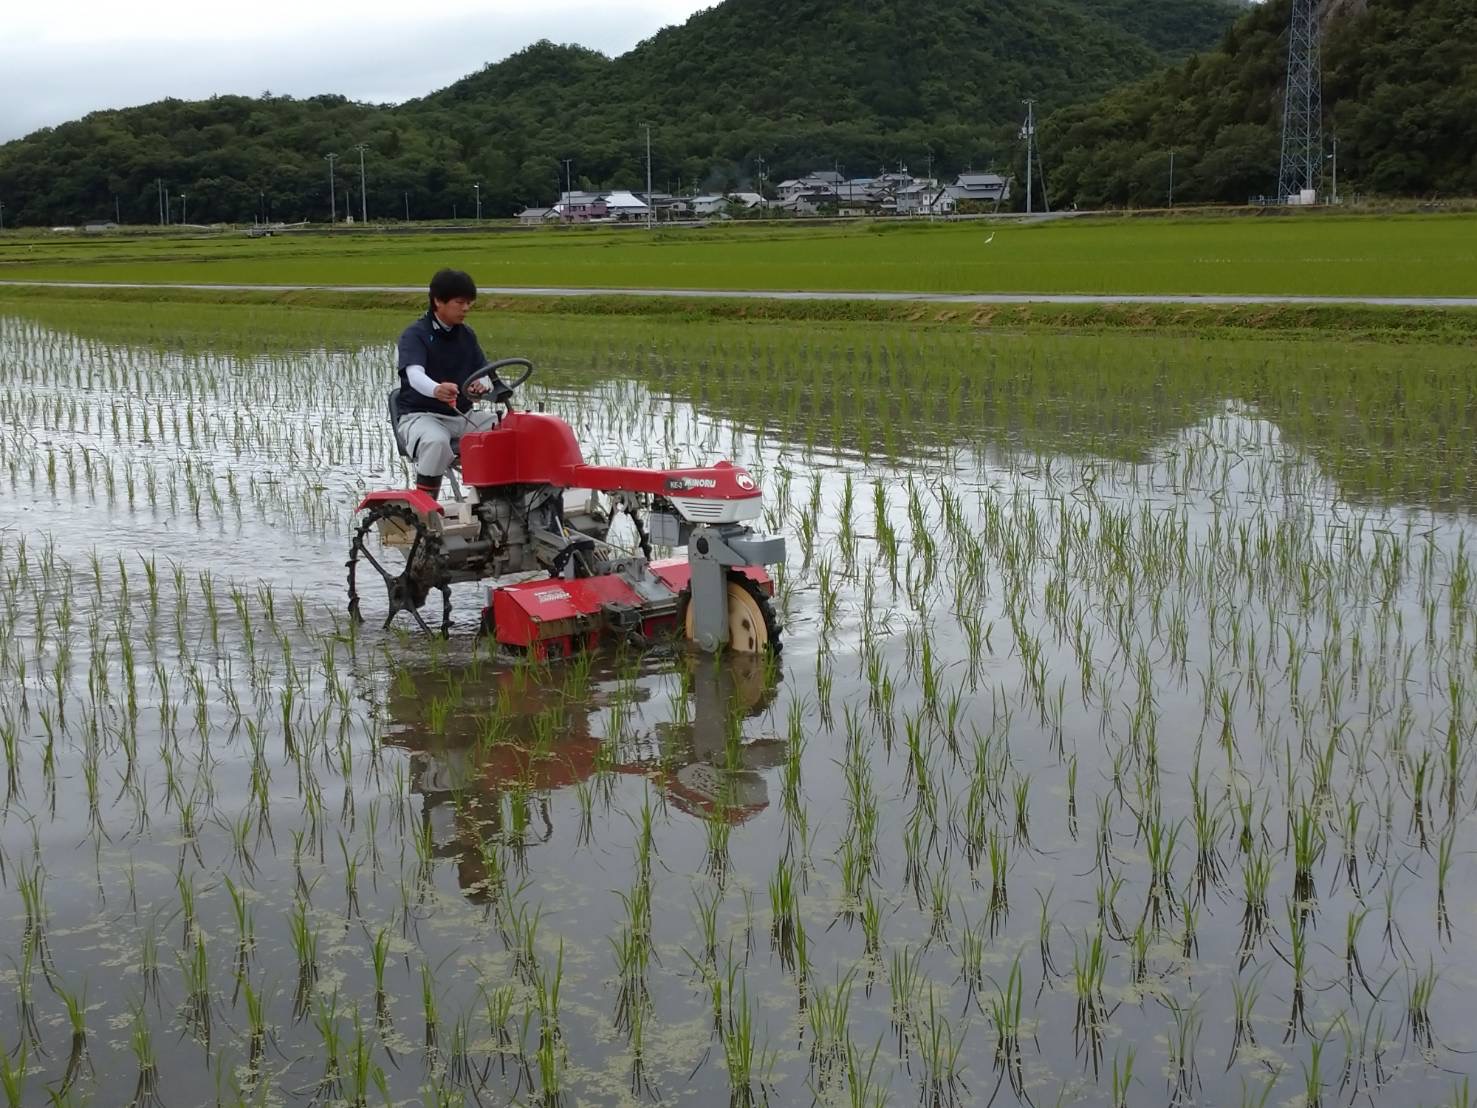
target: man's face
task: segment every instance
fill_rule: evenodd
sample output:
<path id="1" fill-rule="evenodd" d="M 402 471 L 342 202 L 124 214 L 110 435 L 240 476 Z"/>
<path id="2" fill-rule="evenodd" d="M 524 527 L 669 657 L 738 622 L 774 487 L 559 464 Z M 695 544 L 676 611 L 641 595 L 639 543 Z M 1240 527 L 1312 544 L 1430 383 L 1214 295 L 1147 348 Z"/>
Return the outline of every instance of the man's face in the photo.
<path id="1" fill-rule="evenodd" d="M 460 297 L 445 301 L 439 300 L 434 301 L 436 314 L 442 323 L 452 327 L 462 323 L 473 304 L 472 300 Z"/>

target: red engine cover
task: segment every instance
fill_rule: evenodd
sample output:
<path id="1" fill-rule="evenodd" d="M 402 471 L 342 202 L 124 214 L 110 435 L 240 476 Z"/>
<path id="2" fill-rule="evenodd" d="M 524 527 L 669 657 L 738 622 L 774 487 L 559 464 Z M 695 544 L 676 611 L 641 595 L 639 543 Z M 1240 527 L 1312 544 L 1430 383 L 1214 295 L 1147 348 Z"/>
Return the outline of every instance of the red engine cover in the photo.
<path id="1" fill-rule="evenodd" d="M 495 430 L 469 433 L 460 439 L 461 467 L 466 483 L 480 487 L 520 484 L 547 484 L 557 487 L 645 493 L 655 495 L 678 495 L 688 498 L 729 500 L 758 498 L 761 494 L 750 474 L 726 461 L 711 466 L 661 470 L 586 465 L 570 427 L 562 420 L 548 414 L 519 412 L 507 415 Z"/>
<path id="2" fill-rule="evenodd" d="M 574 487 L 569 480 L 570 471 L 583 464 L 582 452 L 568 425 L 557 417 L 538 413 L 511 413 L 493 430 L 467 434 L 460 439 L 461 468 L 465 482 L 480 487 L 514 484 L 549 484 L 561 487 Z"/>

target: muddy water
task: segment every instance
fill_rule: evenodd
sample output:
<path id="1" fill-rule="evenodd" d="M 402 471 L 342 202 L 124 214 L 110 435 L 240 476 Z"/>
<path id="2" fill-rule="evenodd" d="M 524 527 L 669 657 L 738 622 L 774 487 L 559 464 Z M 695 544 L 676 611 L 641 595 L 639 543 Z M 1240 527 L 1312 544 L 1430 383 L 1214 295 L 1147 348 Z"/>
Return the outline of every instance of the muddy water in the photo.
<path id="1" fill-rule="evenodd" d="M 1443 1102 L 1472 1066 L 1472 741 L 1469 517 L 1412 504 L 1362 506 L 1257 409 L 1207 395 L 1203 416 L 1132 457 L 1033 448 L 988 426 L 914 428 L 891 459 L 808 445 L 816 436 L 754 413 L 719 413 L 634 378 L 579 389 L 554 375 L 527 398 L 569 419 L 592 459 L 640 465 L 729 457 L 756 472 L 792 555 L 778 589 L 785 649 L 770 665 L 664 649 L 541 668 L 495 656 L 474 638 L 478 590 L 459 588 L 451 639 L 352 630 L 342 610 L 352 508 L 364 488 L 398 483 L 376 350 L 251 359 L 121 348 L 7 319 L 0 322 L 0 563 L 0 719 L 8 753 L 0 847 L 0 1034 L 19 1102 L 139 1103 L 479 1102 L 1092 1103 L 1191 1103 Z"/>

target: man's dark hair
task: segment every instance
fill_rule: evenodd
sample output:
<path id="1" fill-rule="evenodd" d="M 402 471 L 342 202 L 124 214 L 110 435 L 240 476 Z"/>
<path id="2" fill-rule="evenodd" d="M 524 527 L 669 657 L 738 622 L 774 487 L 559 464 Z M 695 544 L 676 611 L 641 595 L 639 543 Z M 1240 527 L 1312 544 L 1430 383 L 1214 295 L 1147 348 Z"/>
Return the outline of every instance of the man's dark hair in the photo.
<path id="1" fill-rule="evenodd" d="M 435 301 L 446 302 L 461 298 L 471 301 L 477 298 L 477 288 L 472 278 L 465 272 L 448 268 L 444 268 L 436 273 L 431 280 L 429 287 L 430 308 L 434 310 Z"/>

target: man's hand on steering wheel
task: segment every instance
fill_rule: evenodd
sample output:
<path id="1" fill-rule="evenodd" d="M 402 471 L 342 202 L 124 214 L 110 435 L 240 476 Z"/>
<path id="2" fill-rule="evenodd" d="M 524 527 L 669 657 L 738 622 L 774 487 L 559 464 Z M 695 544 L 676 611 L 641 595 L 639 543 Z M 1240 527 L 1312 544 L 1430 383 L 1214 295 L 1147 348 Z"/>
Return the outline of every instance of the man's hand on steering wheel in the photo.
<path id="1" fill-rule="evenodd" d="M 526 381 L 532 372 L 533 364 L 527 359 L 519 357 L 504 359 L 484 365 L 469 376 L 462 386 L 468 396 L 478 399 L 490 396 L 493 401 L 511 406 L 511 401 L 515 390 Z M 524 372 L 511 383 L 503 381 L 496 371 L 501 368 L 514 365 L 524 367 Z"/>
<path id="2" fill-rule="evenodd" d="M 475 400 L 491 397 L 496 402 L 503 402 L 512 395 L 512 391 L 496 374 L 472 382 L 466 390 L 468 396 Z"/>

